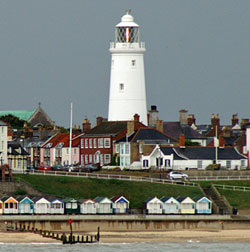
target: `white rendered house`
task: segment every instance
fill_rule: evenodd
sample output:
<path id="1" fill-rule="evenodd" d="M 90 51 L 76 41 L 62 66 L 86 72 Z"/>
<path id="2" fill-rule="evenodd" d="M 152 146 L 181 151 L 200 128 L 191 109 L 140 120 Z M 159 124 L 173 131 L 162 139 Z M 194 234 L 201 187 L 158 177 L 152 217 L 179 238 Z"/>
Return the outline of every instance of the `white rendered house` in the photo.
<path id="1" fill-rule="evenodd" d="M 134 19 L 129 10 L 121 19 L 120 23 L 116 25 L 115 34 L 115 41 L 110 44 L 111 62 L 110 87 L 109 100 L 109 104 L 108 121 L 125 121 L 132 120 L 135 114 L 139 115 L 142 123 L 146 125 L 148 124 L 147 119 L 146 92 L 144 66 L 144 57 L 145 47 L 144 43 L 140 42 L 139 26 L 134 21 Z"/>
<path id="2" fill-rule="evenodd" d="M 1 121 L 0 122 L 0 166 L 6 164 L 8 164 L 7 150 L 8 148 L 8 126 L 5 122 Z"/>

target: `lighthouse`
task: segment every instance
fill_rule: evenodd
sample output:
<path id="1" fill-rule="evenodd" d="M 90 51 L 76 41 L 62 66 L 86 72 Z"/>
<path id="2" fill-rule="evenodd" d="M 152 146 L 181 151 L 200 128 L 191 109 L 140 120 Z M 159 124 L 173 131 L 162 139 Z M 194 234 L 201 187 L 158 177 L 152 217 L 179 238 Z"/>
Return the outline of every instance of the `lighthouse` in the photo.
<path id="1" fill-rule="evenodd" d="M 115 42 L 111 42 L 109 50 L 111 54 L 110 90 L 109 95 L 109 104 L 108 121 L 122 121 L 133 120 L 134 115 L 137 114 L 140 116 L 140 121 L 146 125 L 147 125 L 147 116 L 146 93 L 145 81 L 144 64 L 145 43 L 140 41 L 140 37 L 139 26 L 135 23 L 132 15 L 128 12 L 121 18 L 121 22 L 116 25 L 115 30 Z"/>

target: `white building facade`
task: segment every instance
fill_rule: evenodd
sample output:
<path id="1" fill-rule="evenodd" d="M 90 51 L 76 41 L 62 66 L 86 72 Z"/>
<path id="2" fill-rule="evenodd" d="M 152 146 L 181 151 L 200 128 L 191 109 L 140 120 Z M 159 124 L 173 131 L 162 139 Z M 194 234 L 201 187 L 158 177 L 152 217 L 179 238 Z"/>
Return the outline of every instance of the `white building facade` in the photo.
<path id="1" fill-rule="evenodd" d="M 8 164 L 8 151 L 7 153 L 8 145 L 8 126 L 5 122 L 1 121 L 0 122 L 0 166 L 6 164 Z"/>
<path id="2" fill-rule="evenodd" d="M 110 44 L 111 62 L 110 87 L 109 100 L 109 104 L 108 121 L 120 121 L 133 120 L 133 116 L 137 114 L 139 115 L 142 123 L 147 125 L 146 87 L 145 86 L 144 59 L 145 47 L 144 43 L 140 42 L 139 26 L 135 22 L 129 11 L 121 19 L 120 23 L 116 25 L 115 36 L 115 41 Z"/>

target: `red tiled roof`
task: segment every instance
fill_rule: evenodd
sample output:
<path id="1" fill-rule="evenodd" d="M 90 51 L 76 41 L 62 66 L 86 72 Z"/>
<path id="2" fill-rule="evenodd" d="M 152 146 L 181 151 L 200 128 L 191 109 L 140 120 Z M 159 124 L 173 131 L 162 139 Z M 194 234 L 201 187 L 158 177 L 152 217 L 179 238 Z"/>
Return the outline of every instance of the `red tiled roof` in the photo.
<path id="1" fill-rule="evenodd" d="M 55 148 L 58 144 L 63 143 L 62 147 L 69 147 L 70 143 L 70 133 L 58 133 L 54 136 L 41 147 L 44 147 L 49 144 L 51 144 L 50 148 Z M 72 147 L 76 147 L 79 146 L 80 142 L 80 139 L 77 137 L 73 135 L 72 136 Z"/>

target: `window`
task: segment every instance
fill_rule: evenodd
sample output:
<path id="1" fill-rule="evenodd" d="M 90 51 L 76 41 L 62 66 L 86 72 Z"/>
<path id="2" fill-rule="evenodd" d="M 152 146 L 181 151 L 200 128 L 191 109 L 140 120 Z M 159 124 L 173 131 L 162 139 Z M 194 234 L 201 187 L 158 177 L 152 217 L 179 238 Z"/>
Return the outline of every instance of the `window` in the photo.
<path id="1" fill-rule="evenodd" d="M 77 148 L 74 148 L 74 154 L 75 156 L 77 152 Z"/>
<path id="2" fill-rule="evenodd" d="M 229 169 L 231 168 L 231 162 L 232 161 L 228 160 L 226 162 L 226 168 Z"/>
<path id="3" fill-rule="evenodd" d="M 131 62 L 132 66 L 135 66 L 136 64 L 136 60 L 132 60 Z"/>
<path id="4" fill-rule="evenodd" d="M 143 167 L 148 167 L 149 165 L 149 161 L 147 160 L 143 160 Z"/>
<path id="5" fill-rule="evenodd" d="M 200 169 L 202 168 L 202 160 L 198 160 L 197 163 L 197 168 Z"/>
<path id="6" fill-rule="evenodd" d="M 119 153 L 120 147 L 119 143 L 118 145 L 117 143 L 115 146 L 115 153 Z"/>
<path id="7" fill-rule="evenodd" d="M 84 155 L 81 155 L 81 163 L 83 166 L 84 162 Z"/>
<path id="8" fill-rule="evenodd" d="M 92 139 L 89 139 L 89 148 L 92 148 Z"/>
<path id="9" fill-rule="evenodd" d="M 88 155 L 85 155 L 85 164 L 88 164 Z"/>
<path id="10" fill-rule="evenodd" d="M 66 149 L 66 154 L 69 155 L 69 148 Z"/>
<path id="11" fill-rule="evenodd" d="M 84 148 L 84 139 L 81 139 L 81 148 Z"/>
<path id="12" fill-rule="evenodd" d="M 98 146 L 99 148 L 103 148 L 103 138 L 99 138 L 98 141 Z"/>
<path id="13" fill-rule="evenodd" d="M 85 148 L 88 148 L 88 139 L 85 139 Z"/>
<path id="14" fill-rule="evenodd" d="M 245 167 L 245 160 L 241 160 L 241 166 L 244 167 Z"/>
<path id="15" fill-rule="evenodd" d="M 109 164 L 111 160 L 110 159 L 110 154 L 105 154 L 105 158 L 104 162 L 105 164 Z"/>
<path id="16" fill-rule="evenodd" d="M 143 146 L 140 142 L 139 147 L 139 153 L 143 153 Z"/>
<path id="17" fill-rule="evenodd" d="M 92 163 L 93 162 L 91 153 L 89 156 L 89 163 Z"/>
<path id="18" fill-rule="evenodd" d="M 96 139 L 93 139 L 93 142 L 94 148 L 97 148 L 97 143 Z"/>
<path id="19" fill-rule="evenodd" d="M 170 167 L 171 165 L 170 166 L 171 162 L 169 159 L 166 159 L 165 162 L 165 167 Z"/>
<path id="20" fill-rule="evenodd" d="M 124 83 L 120 83 L 119 85 L 119 89 L 120 91 L 124 91 Z"/>
<path id="21" fill-rule="evenodd" d="M 125 144 L 125 154 L 129 154 L 129 144 Z"/>
<path id="22" fill-rule="evenodd" d="M 110 148 L 110 138 L 105 138 L 104 141 L 104 147 L 106 148 Z"/>

